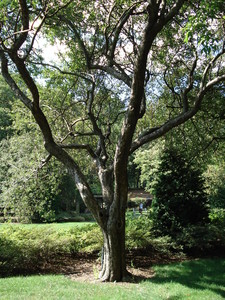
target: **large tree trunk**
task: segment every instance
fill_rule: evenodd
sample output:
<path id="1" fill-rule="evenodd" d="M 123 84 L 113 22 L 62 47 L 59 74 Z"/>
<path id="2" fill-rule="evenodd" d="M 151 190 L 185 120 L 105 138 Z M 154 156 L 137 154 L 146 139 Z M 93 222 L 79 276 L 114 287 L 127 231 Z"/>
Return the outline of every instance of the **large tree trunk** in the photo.
<path id="1" fill-rule="evenodd" d="M 119 216 L 118 218 L 110 216 L 106 229 L 102 229 L 103 233 L 104 243 L 102 253 L 102 268 L 99 276 L 101 281 L 122 281 L 126 278 L 128 273 L 126 269 L 125 241 L 125 221 L 121 222 L 121 218 Z M 125 218 L 125 214 L 123 213 L 123 214 Z"/>
<path id="2" fill-rule="evenodd" d="M 126 267 L 125 244 L 125 217 L 127 198 L 127 182 L 125 179 L 125 186 L 122 190 L 122 192 L 117 188 L 118 184 L 120 187 L 124 184 L 123 180 L 116 184 L 115 181 L 117 182 L 115 174 L 113 176 L 113 168 L 105 169 L 99 168 L 99 177 L 101 182 L 102 188 L 102 192 L 104 201 L 105 217 L 105 222 L 102 222 L 103 226 L 100 225 L 102 230 L 104 241 L 102 252 L 102 268 L 99 277 L 101 281 L 120 281 L 124 280 L 127 275 Z"/>

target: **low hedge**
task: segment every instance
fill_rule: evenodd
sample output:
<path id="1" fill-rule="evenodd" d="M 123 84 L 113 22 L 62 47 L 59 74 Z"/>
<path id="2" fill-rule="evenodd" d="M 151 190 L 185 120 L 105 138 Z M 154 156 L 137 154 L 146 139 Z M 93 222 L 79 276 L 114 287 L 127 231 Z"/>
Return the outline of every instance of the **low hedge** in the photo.
<path id="1" fill-rule="evenodd" d="M 75 226 L 71 229 L 59 230 L 46 224 L 40 227 L 28 228 L 18 225 L 0 225 L 0 274 L 19 272 L 30 270 L 36 270 L 43 266 L 46 262 L 50 262 L 54 257 L 65 255 L 73 255 L 77 253 L 86 252 L 100 251 L 103 243 L 102 234 L 98 225 L 95 223 L 81 227 Z M 183 230 L 175 239 L 168 236 L 156 236 L 152 230 L 151 221 L 147 216 L 142 215 L 138 217 L 128 216 L 126 224 L 126 247 L 128 250 L 137 249 L 148 249 L 149 253 L 156 252 L 168 257 L 171 255 L 183 255 L 183 250 L 190 253 L 194 251 L 197 253 L 203 253 L 207 251 L 213 253 L 217 248 L 225 249 L 225 230 L 212 225 L 206 227 L 192 226 Z"/>
<path id="2" fill-rule="evenodd" d="M 3 226 L 0 231 L 0 273 L 10 272 L 9 273 L 19 270 L 34 270 L 39 268 L 47 262 L 48 262 L 53 258 L 59 255 L 72 255 L 79 252 L 87 252 L 101 249 L 102 241 L 102 236 L 100 230 L 96 224 L 92 224 L 80 228 L 78 227 L 68 230 L 61 230 L 59 231 L 48 226 L 48 225 L 31 229 L 13 225 Z"/>

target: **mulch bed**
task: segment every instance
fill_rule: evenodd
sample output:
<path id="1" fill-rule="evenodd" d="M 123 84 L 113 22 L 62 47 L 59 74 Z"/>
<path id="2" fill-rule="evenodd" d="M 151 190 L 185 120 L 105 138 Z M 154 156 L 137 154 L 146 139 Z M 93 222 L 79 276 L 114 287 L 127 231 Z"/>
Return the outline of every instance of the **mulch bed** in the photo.
<path id="1" fill-rule="evenodd" d="M 56 257 L 38 267 L 36 270 L 29 270 L 27 265 L 23 269 L 15 270 L 9 274 L 5 271 L 2 275 L 0 272 L 0 277 L 3 277 L 15 275 L 29 275 L 36 274 L 34 275 L 49 274 L 59 274 L 67 276 L 72 280 L 80 281 L 85 282 L 97 282 L 97 276 L 99 271 L 101 267 L 101 260 L 98 254 L 77 254 L 73 256 L 65 255 Z M 128 271 L 132 274 L 131 282 L 137 282 L 141 280 L 152 278 L 154 276 L 154 272 L 152 266 L 156 264 L 166 264 L 174 262 L 178 262 L 186 260 L 194 259 L 194 257 L 179 257 L 175 255 L 173 256 L 163 256 L 160 254 L 146 250 L 134 250 L 127 253 L 127 267 Z"/>
<path id="2" fill-rule="evenodd" d="M 99 271 L 101 267 L 101 260 L 98 254 L 78 254 L 74 256 L 59 256 L 49 262 L 44 264 L 38 271 L 38 274 L 61 274 L 67 276 L 72 280 L 84 282 L 97 282 L 97 276 Z M 128 271 L 132 274 L 131 282 L 136 282 L 142 280 L 151 278 L 154 276 L 154 272 L 152 268 L 153 264 L 165 264 L 169 263 L 184 260 L 175 256 L 165 257 L 156 253 L 147 253 L 147 251 L 139 250 L 127 252 L 127 267 Z"/>

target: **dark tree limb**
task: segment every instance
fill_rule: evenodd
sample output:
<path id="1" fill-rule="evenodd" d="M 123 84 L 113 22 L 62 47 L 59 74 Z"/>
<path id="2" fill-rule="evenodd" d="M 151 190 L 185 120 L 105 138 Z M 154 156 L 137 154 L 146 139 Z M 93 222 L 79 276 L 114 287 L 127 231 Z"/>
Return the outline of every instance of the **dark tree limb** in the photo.
<path id="1" fill-rule="evenodd" d="M 91 83 L 93 82 L 93 81 L 90 75 L 83 72 L 74 72 L 74 71 L 72 72 L 64 70 L 63 70 L 60 68 L 56 66 L 49 63 L 39 62 L 30 61 L 31 64 L 39 65 L 49 67 L 56 70 L 60 73 L 64 75 L 68 75 L 73 76 L 84 79 L 85 80 Z"/>
<path id="2" fill-rule="evenodd" d="M 97 157 L 90 145 L 80 144 L 70 144 L 66 145 L 62 144 L 59 144 L 60 147 L 64 149 L 74 149 L 79 150 L 83 149 L 87 150 L 87 151 L 94 160 L 98 159 L 97 158 Z"/>
<path id="3" fill-rule="evenodd" d="M 189 108 L 188 99 L 188 93 L 193 89 L 194 79 L 194 72 L 196 68 L 197 64 L 197 54 L 196 57 L 192 65 L 191 72 L 190 70 L 189 77 L 189 81 L 188 85 L 182 93 L 183 105 L 183 112 L 187 112 Z"/>
<path id="4" fill-rule="evenodd" d="M 222 75 L 210 81 L 206 84 L 204 88 L 202 86 L 201 89 L 196 97 L 195 103 L 194 107 L 190 109 L 186 112 L 180 114 L 174 118 L 168 121 L 162 125 L 156 128 L 150 129 L 147 133 L 140 136 L 133 142 L 130 151 L 130 153 L 132 153 L 143 145 L 162 136 L 173 128 L 178 126 L 184 123 L 195 115 L 196 115 L 200 108 L 204 97 L 207 92 L 208 91 L 215 85 L 223 81 L 225 81 L 225 75 Z"/>
<path id="5" fill-rule="evenodd" d="M 32 101 L 23 93 L 14 80 L 10 74 L 8 68 L 8 60 L 6 57 L 5 53 L 1 50 L 0 51 L 1 64 L 2 74 L 4 78 L 15 94 L 23 103 L 25 106 L 31 110 L 32 108 Z"/>
<path id="6" fill-rule="evenodd" d="M 31 94 L 33 102 L 22 92 L 9 73 L 8 66 L 8 60 L 3 50 L 0 50 L 1 66 L 2 74 L 3 76 L 19 98 L 32 113 L 36 121 L 40 128 L 43 135 L 45 148 L 49 152 L 50 156 L 56 157 L 59 161 L 63 163 L 73 178 L 82 197 L 85 203 L 92 213 L 101 227 L 103 227 L 105 222 L 105 216 L 102 212 L 102 210 L 95 198 L 82 172 L 71 156 L 61 147 L 55 143 L 49 124 L 45 115 L 39 106 L 39 94 L 38 89 L 23 60 L 18 57 L 17 50 L 25 43 L 27 36 L 27 32 L 20 35 L 12 46 L 7 52 L 17 69 L 21 77 L 27 86 Z M 25 30 L 29 28 L 29 14 L 25 0 L 20 0 L 23 28 Z"/>

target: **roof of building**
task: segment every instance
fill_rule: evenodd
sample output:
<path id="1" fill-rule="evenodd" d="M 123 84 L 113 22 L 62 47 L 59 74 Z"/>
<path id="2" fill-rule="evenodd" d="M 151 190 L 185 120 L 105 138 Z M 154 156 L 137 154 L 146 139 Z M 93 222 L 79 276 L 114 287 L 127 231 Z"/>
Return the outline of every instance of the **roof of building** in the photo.
<path id="1" fill-rule="evenodd" d="M 148 192 L 147 192 L 143 189 L 129 189 L 128 192 L 128 198 L 131 200 L 136 198 L 151 199 L 152 199 L 152 195 Z"/>

